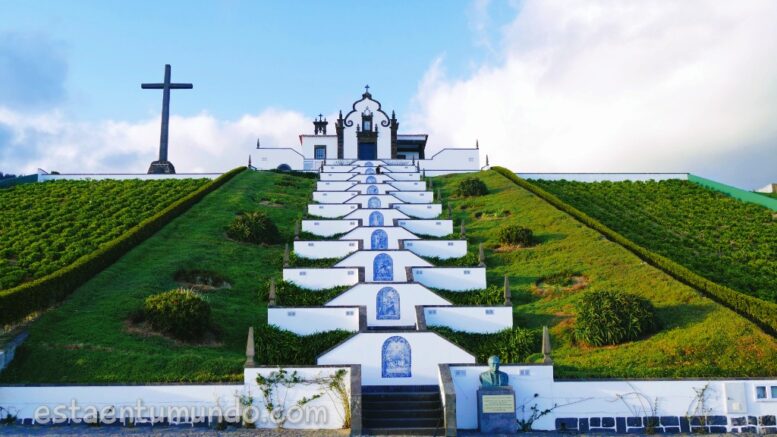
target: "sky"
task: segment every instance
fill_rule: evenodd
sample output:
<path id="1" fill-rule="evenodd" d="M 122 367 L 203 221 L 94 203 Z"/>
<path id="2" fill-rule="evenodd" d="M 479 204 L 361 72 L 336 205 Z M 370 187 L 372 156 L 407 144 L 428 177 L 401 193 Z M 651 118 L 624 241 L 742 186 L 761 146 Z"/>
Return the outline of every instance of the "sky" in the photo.
<path id="1" fill-rule="evenodd" d="M 320 112 L 331 118 L 359 98 L 366 84 L 385 109 L 396 110 L 402 133 L 429 133 L 428 153 L 446 147 L 470 147 L 479 140 L 484 160 L 522 172 L 689 172 L 749 189 L 777 181 L 777 19 L 777 2 L 769 0 L 728 1 L 614 0 L 471 1 L 437 0 L 256 2 L 252 1 L 0 1 L 0 172 L 29 174 L 38 168 L 68 172 L 144 172 L 158 153 L 160 90 L 140 90 L 140 82 L 161 82 L 165 63 L 171 64 L 173 81 L 194 83 L 194 89 L 173 91 L 171 107 L 170 158 L 179 172 L 222 171 L 245 164 L 258 139 L 267 147 L 298 147 L 298 134 L 312 132 L 312 118 Z"/>

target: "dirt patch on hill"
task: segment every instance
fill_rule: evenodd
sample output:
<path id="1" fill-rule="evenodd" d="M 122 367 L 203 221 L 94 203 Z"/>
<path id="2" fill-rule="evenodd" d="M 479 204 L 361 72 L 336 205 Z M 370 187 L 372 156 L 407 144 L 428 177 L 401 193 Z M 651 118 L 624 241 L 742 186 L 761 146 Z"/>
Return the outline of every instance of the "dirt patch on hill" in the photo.
<path id="1" fill-rule="evenodd" d="M 227 289 L 231 288 L 231 284 L 222 276 L 215 272 L 205 270 L 193 269 L 186 269 L 175 272 L 174 279 L 181 287 L 191 289 L 197 292 L 209 292 L 221 289 Z"/>
<path id="2" fill-rule="evenodd" d="M 129 333 L 138 336 L 146 338 L 155 337 L 161 337 L 173 342 L 177 345 L 191 345 L 211 347 L 219 347 L 224 344 L 218 339 L 219 333 L 214 330 L 208 330 L 201 340 L 195 341 L 183 341 L 154 330 L 148 322 L 132 317 L 124 322 L 124 330 Z"/>
<path id="3" fill-rule="evenodd" d="M 554 275 L 543 277 L 536 281 L 532 286 L 532 293 L 542 297 L 547 297 L 562 293 L 567 293 L 576 292 L 584 289 L 589 285 L 590 281 L 587 276 L 577 273 L 560 273 Z"/>

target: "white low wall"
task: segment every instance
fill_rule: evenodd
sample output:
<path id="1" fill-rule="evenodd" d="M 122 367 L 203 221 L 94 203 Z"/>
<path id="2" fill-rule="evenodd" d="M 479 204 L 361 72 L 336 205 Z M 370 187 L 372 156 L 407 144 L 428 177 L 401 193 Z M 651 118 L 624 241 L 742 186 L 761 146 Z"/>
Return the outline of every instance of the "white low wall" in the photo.
<path id="1" fill-rule="evenodd" d="M 393 208 L 370 209 L 366 208 L 360 208 L 362 209 L 357 209 L 345 216 L 346 219 L 361 219 L 365 225 L 369 225 L 369 216 L 374 212 L 379 212 L 384 218 L 384 226 L 392 226 L 395 219 L 407 219 L 410 217 L 397 209 Z"/>
<path id="2" fill-rule="evenodd" d="M 504 365 L 499 369 L 509 375 L 509 382 L 516 392 L 517 419 L 526 419 L 531 413 L 530 408 L 535 405 L 541 410 L 557 406 L 552 412 L 534 423 L 533 430 L 556 431 L 556 419 L 649 416 L 676 418 L 701 415 L 731 418 L 758 417 L 777 414 L 777 399 L 768 399 L 771 386 L 777 387 L 777 379 L 703 380 L 676 379 L 658 380 L 600 380 L 554 381 L 552 366 L 534 366 Z M 479 374 L 488 370 L 487 366 L 461 366 L 451 365 L 450 369 L 456 393 L 456 405 L 457 427 L 464 429 L 477 429 L 477 391 L 479 387 Z M 756 387 L 765 387 L 767 399 L 756 399 Z M 704 395 L 703 405 L 699 405 L 699 391 Z M 730 419 L 728 424 L 711 424 L 726 427 L 731 432 Z M 625 429 L 638 428 L 624 423 Z"/>
<path id="3" fill-rule="evenodd" d="M 346 202 L 349 204 L 358 204 L 362 208 L 368 208 L 370 199 L 377 198 L 380 203 L 378 207 L 382 208 L 391 207 L 391 205 L 401 203 L 401 201 L 395 197 L 391 195 L 357 195 Z"/>
<path id="4" fill-rule="evenodd" d="M 443 237 L 452 234 L 453 230 L 453 224 L 452 220 L 434 219 L 428 219 L 418 220 L 409 219 L 405 220 L 398 220 L 396 225 L 402 227 L 413 233 L 421 235 L 426 235 L 438 237 Z"/>
<path id="5" fill-rule="evenodd" d="M 321 172 L 320 175 L 320 181 L 345 181 L 351 179 L 354 175 L 353 173 L 331 172 Z"/>
<path id="6" fill-rule="evenodd" d="M 340 258 L 360 249 L 359 241 L 347 240 L 335 240 L 333 241 L 294 241 L 293 249 L 295 254 L 300 258 L 313 259 Z"/>
<path id="7" fill-rule="evenodd" d="M 414 172 L 418 171 L 417 167 L 414 165 L 388 165 L 384 167 L 383 168 L 388 172 L 403 172 L 405 173 L 410 172 Z"/>
<path id="8" fill-rule="evenodd" d="M 354 169 L 356 167 L 352 165 L 330 165 L 326 164 L 321 168 L 325 172 L 348 172 Z"/>
<path id="9" fill-rule="evenodd" d="M 346 190 L 350 188 L 356 184 L 356 182 L 350 181 L 316 181 L 316 191 L 333 191 Z"/>
<path id="10" fill-rule="evenodd" d="M 327 237 L 347 232 L 359 226 L 360 220 L 331 219 L 327 220 L 313 220 L 308 219 L 302 220 L 301 227 L 303 231 L 311 233 L 318 236 Z"/>
<path id="11" fill-rule="evenodd" d="M 482 267 L 469 267 L 465 268 L 457 267 L 413 267 L 412 272 L 413 280 L 426 286 L 431 288 L 455 291 L 465 291 L 482 289 L 486 288 L 486 268 Z"/>
<path id="12" fill-rule="evenodd" d="M 436 334 L 431 332 L 422 332 L 396 331 L 394 332 L 359 333 L 319 357 L 318 364 L 338 365 L 345 364 L 361 364 L 362 385 L 437 385 L 439 362 L 475 363 L 475 357 Z M 405 339 L 409 345 L 410 349 L 411 375 L 406 377 L 382 377 L 382 347 L 387 338 L 399 336 Z"/>
<path id="13" fill-rule="evenodd" d="M 442 259 L 459 258 L 467 255 L 467 240 L 403 240 L 401 248 L 412 252 L 420 256 L 429 257 L 434 257 Z"/>
<path id="14" fill-rule="evenodd" d="M 340 218 L 358 209 L 358 205 L 352 204 L 308 204 L 308 214 L 314 216 L 325 218 Z"/>
<path id="15" fill-rule="evenodd" d="M 398 204 L 394 207 L 407 215 L 412 217 L 424 219 L 432 219 L 438 217 L 442 211 L 442 205 L 438 203 L 436 204 Z"/>
<path id="16" fill-rule="evenodd" d="M 451 305 L 448 301 L 419 284 L 406 283 L 402 284 L 398 283 L 392 284 L 374 283 L 370 284 L 358 284 L 330 301 L 325 305 L 342 306 L 365 305 L 367 312 L 367 325 L 371 327 L 414 327 L 417 323 L 416 306 L 423 305 Z M 378 293 L 386 287 L 390 287 L 397 291 L 399 298 L 399 317 L 394 319 L 383 318 L 377 319 Z"/>
<path id="17" fill-rule="evenodd" d="M 384 281 L 375 281 L 373 269 L 375 258 L 382 254 L 386 254 L 390 256 L 393 262 L 393 278 L 387 282 L 404 282 L 408 281 L 407 272 L 407 267 L 420 266 L 431 266 L 431 264 L 409 251 L 378 251 L 362 250 L 350 255 L 336 264 L 336 267 L 358 267 L 364 269 L 364 282 L 386 282 Z"/>
<path id="18" fill-rule="evenodd" d="M 392 179 L 396 181 L 421 181 L 421 174 L 417 172 L 399 173 L 401 172 L 393 172 L 389 174 Z"/>
<path id="19" fill-rule="evenodd" d="M 368 178 L 373 177 L 376 181 L 376 183 L 387 183 L 393 181 L 392 177 L 388 175 L 384 174 L 376 175 L 369 175 L 357 174 L 352 176 L 349 180 L 350 181 L 361 183 L 367 183 Z"/>
<path id="20" fill-rule="evenodd" d="M 344 203 L 358 194 L 354 192 L 344 191 L 316 191 L 312 193 L 312 197 L 315 202 L 327 204 L 334 203 Z"/>
<path id="21" fill-rule="evenodd" d="M 361 240 L 363 243 L 363 250 L 373 250 L 371 238 L 373 233 L 374 232 L 379 229 L 385 231 L 387 238 L 387 245 L 386 249 L 395 250 L 401 249 L 399 241 L 418 238 L 407 230 L 401 227 L 359 227 L 352 230 L 341 238 L 345 240 Z"/>
<path id="22" fill-rule="evenodd" d="M 339 307 L 268 307 L 268 324 L 287 330 L 299 335 L 306 335 L 335 330 L 344 330 L 354 332 L 359 331 L 359 306 L 352 306 L 347 308 Z"/>
<path id="23" fill-rule="evenodd" d="M 511 306 L 453 306 L 433 307 L 425 306 L 423 310 L 427 326 L 438 326 L 447 327 L 457 331 L 476 333 L 495 333 L 513 327 L 513 314 Z"/>
<path id="24" fill-rule="evenodd" d="M 377 194 L 386 194 L 390 191 L 396 191 L 396 188 L 391 185 L 386 183 L 364 184 L 358 183 L 360 184 L 356 184 L 347 190 L 354 192 L 357 192 L 361 194 L 368 194 L 368 190 L 373 186 L 377 190 Z"/>
<path id="25" fill-rule="evenodd" d="M 52 424 L 52 419 L 61 418 L 57 413 L 67 414 L 67 419 L 71 418 L 69 407 L 74 402 L 78 408 L 72 418 L 94 417 L 89 407 L 96 408 L 103 420 L 135 418 L 138 423 L 149 423 L 152 417 L 171 419 L 175 422 L 190 423 L 194 417 L 204 422 L 210 415 L 217 416 L 213 410 L 220 407 L 226 416 L 231 415 L 229 409 L 237 414 L 237 395 L 243 390 L 243 384 L 185 385 L 161 385 L 81 385 L 0 387 L 0 405 L 21 419 L 42 419 L 41 423 Z M 58 406 L 66 406 L 66 409 L 55 411 Z M 142 410 L 135 409 L 139 402 Z M 113 414 L 105 414 L 112 410 Z"/>
<path id="26" fill-rule="evenodd" d="M 425 181 L 389 181 L 388 184 L 400 191 L 424 191 L 427 189 L 427 185 Z"/>
<path id="27" fill-rule="evenodd" d="M 214 179 L 222 175 L 222 173 L 188 173 L 166 174 L 119 174 L 56 174 L 38 173 L 38 182 L 54 181 L 61 180 L 129 180 L 133 179 L 144 180 L 183 179 L 200 179 L 198 178 Z"/>
<path id="28" fill-rule="evenodd" d="M 338 286 L 347 286 L 356 284 L 359 279 L 359 268 L 283 268 L 283 277 L 284 281 L 293 283 L 301 287 L 313 290 L 319 290 L 331 288 Z"/>
<path id="29" fill-rule="evenodd" d="M 262 170 L 270 170 L 277 169 L 280 165 L 285 164 L 294 170 L 303 170 L 305 160 L 302 154 L 295 150 L 290 148 L 259 148 L 252 151 L 253 160 L 252 165 L 256 168 Z"/>
<path id="30" fill-rule="evenodd" d="M 688 180 L 688 173 L 516 173 L 522 178 L 527 179 L 550 180 L 562 180 L 582 182 L 596 182 L 609 181 L 613 182 L 630 181 L 648 181 L 652 180 L 656 181 L 671 180 Z"/>
<path id="31" fill-rule="evenodd" d="M 296 423 L 285 422 L 284 428 L 291 429 L 342 429 L 344 422 L 344 413 L 341 402 L 327 389 L 326 383 L 313 383 L 307 382 L 278 388 L 273 404 L 287 410 L 293 410 L 299 401 L 312 398 L 317 395 L 323 394 L 302 407 L 302 420 Z M 347 393 L 350 399 L 351 367 L 310 367 L 282 367 L 289 373 L 295 373 L 304 381 L 319 381 L 331 377 L 338 371 L 345 370 L 344 380 Z M 256 381 L 258 373 L 266 378 L 279 369 L 270 367 L 259 367 L 244 369 L 245 391 L 255 397 L 253 405 L 258 406 L 261 411 L 265 411 L 266 401 L 261 390 Z M 271 420 L 256 425 L 260 428 L 278 428 Z M 293 413 L 289 415 L 289 420 L 294 417 Z"/>
<path id="32" fill-rule="evenodd" d="M 434 200 L 434 193 L 430 191 L 396 191 L 391 193 L 395 197 L 404 202 L 408 203 L 421 204 L 432 203 Z"/>
<path id="33" fill-rule="evenodd" d="M 426 170 L 426 174 L 430 176 L 430 170 L 446 171 L 450 173 L 469 171 L 478 171 L 480 168 L 479 149 L 474 148 L 468 149 L 462 149 L 449 148 L 441 150 L 429 158 L 418 162 L 419 166 L 422 170 Z"/>

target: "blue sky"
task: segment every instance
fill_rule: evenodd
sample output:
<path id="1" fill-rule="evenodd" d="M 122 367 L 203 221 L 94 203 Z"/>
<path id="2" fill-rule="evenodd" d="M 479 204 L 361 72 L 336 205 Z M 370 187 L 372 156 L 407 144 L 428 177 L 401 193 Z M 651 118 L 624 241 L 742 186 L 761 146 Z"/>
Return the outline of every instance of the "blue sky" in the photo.
<path id="1" fill-rule="evenodd" d="M 510 0 L 340 1 L 16 1 L 0 0 L 0 172 L 29 173 L 38 168 L 68 172 L 143 172 L 157 152 L 161 97 L 158 91 L 140 90 L 140 83 L 161 81 L 165 62 L 173 65 L 173 81 L 194 83 L 194 89 L 173 92 L 170 157 L 179 171 L 223 171 L 245 163 L 258 137 L 266 147 L 298 147 L 297 134 L 311 132 L 311 118 L 320 112 L 331 117 L 357 99 L 367 82 L 386 110 L 396 110 L 402 132 L 429 133 L 428 153 L 444 147 L 470 147 L 477 139 L 490 162 L 523 172 L 690 172 L 750 189 L 777 181 L 777 25 L 777 1 L 753 0 L 744 3 L 701 0 L 649 2 L 638 0 Z"/>
<path id="2" fill-rule="evenodd" d="M 139 82 L 160 81 L 164 63 L 173 65 L 173 80 L 194 82 L 195 92 L 175 92 L 173 103 L 176 114 L 193 115 L 204 110 L 220 118 L 232 118 L 267 107 L 290 108 L 311 114 L 347 106 L 367 82 L 377 94 L 386 96 L 395 109 L 404 113 L 422 75 L 436 57 L 445 53 L 451 73 L 459 74 L 483 60 L 484 54 L 474 43 L 468 23 L 469 2 L 461 1 L 401 1 L 383 2 L 347 1 L 337 3 L 316 1 L 288 2 L 228 1 L 98 2 L 28 1 L 3 1 L 0 33 L 10 34 L 14 45 L 31 57 L 42 56 L 38 66 L 55 70 L 42 77 L 19 69 L 19 89 L 53 88 L 46 103 L 57 103 L 79 119 L 138 119 L 158 110 L 159 96 L 139 90 Z"/>

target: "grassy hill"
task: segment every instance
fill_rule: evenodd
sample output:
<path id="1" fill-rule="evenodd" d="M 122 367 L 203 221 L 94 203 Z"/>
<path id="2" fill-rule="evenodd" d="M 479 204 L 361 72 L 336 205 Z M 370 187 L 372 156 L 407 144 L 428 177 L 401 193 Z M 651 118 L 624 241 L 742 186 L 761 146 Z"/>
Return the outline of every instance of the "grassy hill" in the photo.
<path id="1" fill-rule="evenodd" d="M 658 182 L 610 182 L 588 183 L 564 181 L 533 181 L 537 185 L 552 193 L 640 245 L 669 258 L 689 268 L 701 276 L 734 289 L 772 302 L 777 301 L 777 222 L 772 211 L 761 206 L 739 201 L 725 195 L 686 181 L 671 180 Z"/>
<path id="2" fill-rule="evenodd" d="M 283 246 L 255 246 L 227 240 L 223 231 L 238 211 L 265 210 L 286 236 L 291 236 L 294 219 L 302 215 L 314 185 L 311 179 L 273 173 L 243 172 L 73 293 L 61 306 L 45 314 L 29 328 L 30 336 L 9 368 L 0 375 L 3 383 L 214 381 L 242 380 L 246 327 L 266 324 L 266 304 L 262 287 L 271 276 L 280 277 Z M 453 175 L 434 179 L 435 186 L 452 205 L 455 219 L 465 219 L 470 244 L 485 243 L 490 284 L 501 285 L 504 273 L 512 279 L 515 324 L 529 328 L 551 327 L 557 377 L 777 376 L 777 342 L 744 318 L 704 297 L 530 193 L 493 171 L 477 174 L 490 189 L 487 196 L 460 199 L 454 195 L 459 182 L 468 175 Z M 218 272 L 232 287 L 205 293 L 213 308 L 213 319 L 222 331 L 218 343 L 198 347 L 128 330 L 126 320 L 146 296 L 175 287 L 174 275 L 181 269 L 203 269 Z M 576 344 L 572 335 L 574 305 L 583 291 L 596 289 L 621 290 L 644 296 L 656 306 L 662 330 L 645 339 L 616 346 L 589 347 Z M 540 244 L 525 249 L 500 247 L 497 232 L 510 222 L 532 228 Z"/>
<path id="3" fill-rule="evenodd" d="M 61 181 L 20 185 L 6 189 L 0 189 L 0 290 L 7 289 L 28 281 L 42 277 L 72 263 L 77 259 L 119 236 L 132 227 L 205 184 L 208 179 L 185 179 L 148 181 L 133 180 L 75 181 Z"/>

